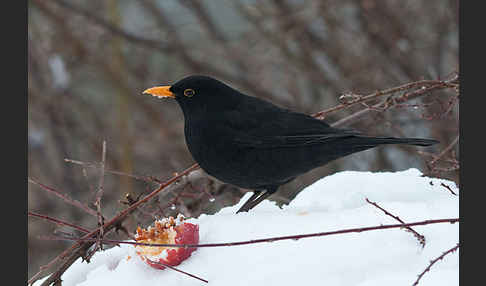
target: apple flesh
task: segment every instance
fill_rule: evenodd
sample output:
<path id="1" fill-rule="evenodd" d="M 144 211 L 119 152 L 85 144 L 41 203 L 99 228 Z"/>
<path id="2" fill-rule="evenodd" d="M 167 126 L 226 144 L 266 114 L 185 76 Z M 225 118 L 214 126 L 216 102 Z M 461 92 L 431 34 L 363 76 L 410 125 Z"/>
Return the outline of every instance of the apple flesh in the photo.
<path id="1" fill-rule="evenodd" d="M 191 223 L 183 222 L 184 218 L 182 216 L 178 216 L 177 220 L 172 217 L 156 221 L 153 226 L 151 226 L 146 229 L 137 228 L 137 233 L 135 237 L 137 242 L 157 244 L 199 244 L 199 226 Z M 144 246 L 136 245 L 136 253 L 149 265 L 158 269 L 165 269 L 164 264 L 171 266 L 176 266 L 186 259 L 190 257 L 192 252 L 197 249 L 194 247 L 160 247 Z"/>

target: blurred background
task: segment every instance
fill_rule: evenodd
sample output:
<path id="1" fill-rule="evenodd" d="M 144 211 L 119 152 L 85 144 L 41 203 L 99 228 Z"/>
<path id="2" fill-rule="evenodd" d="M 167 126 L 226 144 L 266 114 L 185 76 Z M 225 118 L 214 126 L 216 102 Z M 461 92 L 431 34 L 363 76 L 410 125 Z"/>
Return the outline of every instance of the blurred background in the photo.
<path id="1" fill-rule="evenodd" d="M 269 100 L 283 107 L 310 114 L 338 105 L 340 95 L 351 93 L 363 95 L 423 79 L 445 79 L 458 70 L 458 0 L 403 1 L 345 0 L 336 1 L 306 0 L 250 1 L 198 0 L 131 1 L 29 0 L 28 5 L 28 176 L 91 207 L 99 183 L 103 139 L 107 142 L 102 213 L 108 219 L 127 206 L 120 203 L 129 194 L 133 198 L 146 194 L 158 186 L 157 180 L 164 181 L 193 164 L 193 160 L 185 145 L 182 113 L 175 101 L 162 100 L 140 95 L 144 89 L 157 85 L 168 85 L 190 74 L 204 74 L 213 76 L 248 94 Z M 280 192 L 270 198 L 280 204 L 287 204 L 303 188 L 322 177 L 342 170 L 393 171 L 417 168 L 428 175 L 446 178 L 459 183 L 458 144 L 459 124 L 458 91 L 443 89 L 388 110 L 376 110 L 342 127 L 353 128 L 372 135 L 435 138 L 442 142 L 430 148 L 390 146 L 354 154 L 312 171 L 282 187 Z M 220 182 L 199 170 L 185 178 L 135 214 L 126 223 L 127 230 L 133 231 L 137 224 L 149 224 L 153 218 L 181 213 L 193 217 L 216 212 L 222 207 L 235 204 L 246 191 Z M 37 184 L 28 183 L 28 210 L 59 218 L 87 228 L 96 228 L 97 219 L 42 190 Z M 28 259 L 29 277 L 72 242 L 38 239 L 43 235 L 50 235 L 60 228 L 35 218 L 28 218 Z M 361 105 L 330 114 L 325 120 L 332 123 L 369 107 Z M 440 158 L 440 168 L 431 170 L 428 163 L 447 147 L 447 156 Z"/>

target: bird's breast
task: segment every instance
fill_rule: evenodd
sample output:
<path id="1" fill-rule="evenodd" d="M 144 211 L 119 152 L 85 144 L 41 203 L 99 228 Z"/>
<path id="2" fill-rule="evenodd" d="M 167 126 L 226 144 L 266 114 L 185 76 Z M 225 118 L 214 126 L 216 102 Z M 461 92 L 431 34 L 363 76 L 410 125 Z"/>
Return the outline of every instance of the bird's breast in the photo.
<path id="1" fill-rule="evenodd" d="M 199 164 L 204 171 L 222 181 L 236 185 L 241 186 L 240 182 L 242 173 L 241 168 L 245 155 L 245 150 L 239 147 L 229 138 L 223 134 L 219 134 L 216 129 L 209 126 L 202 126 L 199 124 L 186 124 L 185 129 L 185 137 L 188 148 L 195 161 Z"/>
<path id="2" fill-rule="evenodd" d="M 236 151 L 234 147 L 224 134 L 219 134 L 216 129 L 204 124 L 185 124 L 185 137 L 188 148 L 195 160 L 202 166 L 206 164 L 217 165 L 217 162 L 230 159 Z"/>

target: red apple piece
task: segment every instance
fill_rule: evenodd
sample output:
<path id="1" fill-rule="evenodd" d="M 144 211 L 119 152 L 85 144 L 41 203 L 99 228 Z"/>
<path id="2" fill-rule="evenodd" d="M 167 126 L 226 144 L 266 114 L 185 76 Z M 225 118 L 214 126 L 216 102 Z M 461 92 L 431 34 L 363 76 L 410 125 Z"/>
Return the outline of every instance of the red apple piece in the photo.
<path id="1" fill-rule="evenodd" d="M 154 222 L 154 226 L 151 226 L 146 229 L 137 228 L 137 233 L 135 237 L 137 242 L 156 244 L 199 244 L 199 226 L 191 223 L 183 222 L 184 218 L 180 215 L 175 219 L 172 217 L 162 219 Z M 157 247 L 136 245 L 136 253 L 149 265 L 158 269 L 164 269 L 163 263 L 170 266 L 176 266 L 186 259 L 190 257 L 192 252 L 197 249 L 194 247 Z"/>

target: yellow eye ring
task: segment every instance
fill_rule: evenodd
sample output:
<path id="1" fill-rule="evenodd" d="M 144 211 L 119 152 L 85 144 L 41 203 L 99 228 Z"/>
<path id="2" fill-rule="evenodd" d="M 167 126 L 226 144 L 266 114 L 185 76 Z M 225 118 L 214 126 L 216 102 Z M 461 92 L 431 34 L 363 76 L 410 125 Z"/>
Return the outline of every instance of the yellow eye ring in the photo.
<path id="1" fill-rule="evenodd" d="M 195 91 L 192 89 L 185 89 L 184 91 L 184 95 L 187 97 L 191 97 L 195 95 Z"/>

